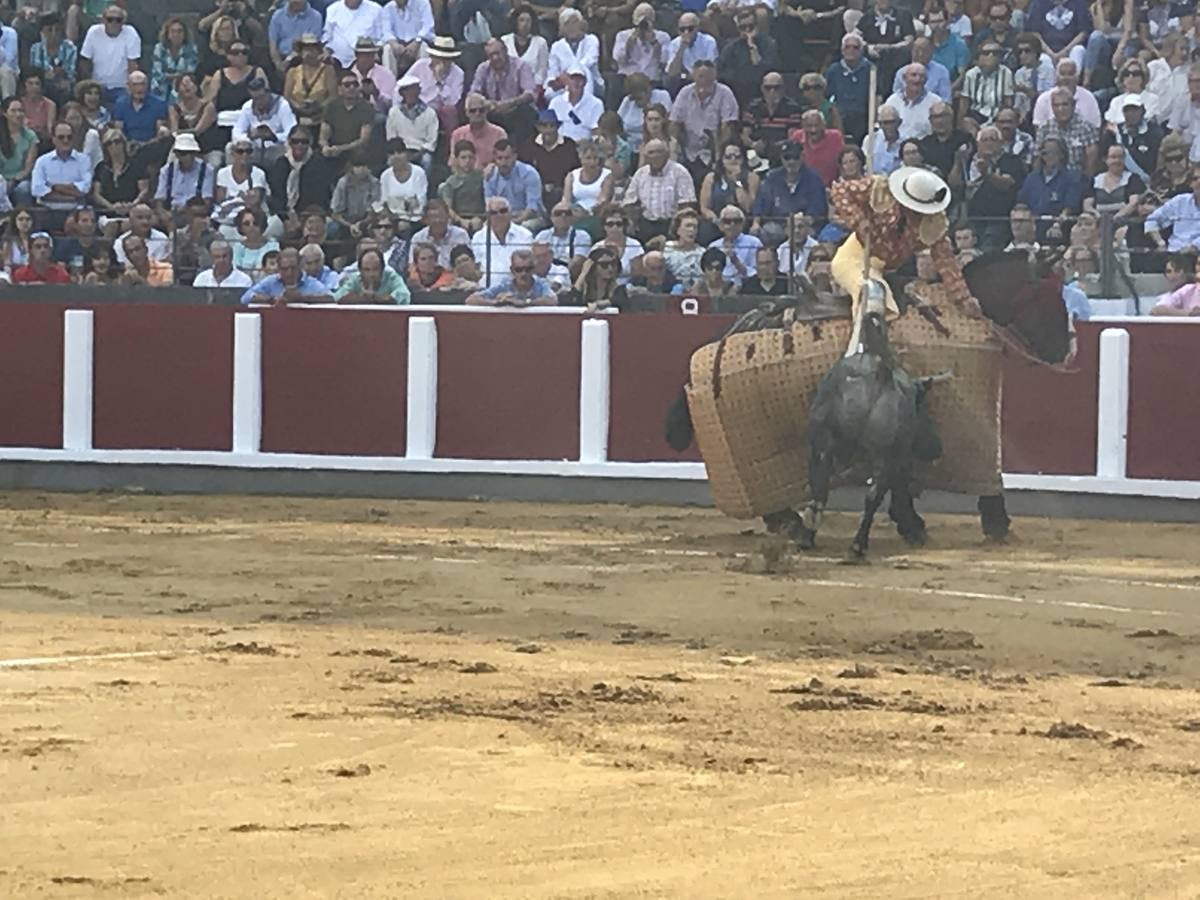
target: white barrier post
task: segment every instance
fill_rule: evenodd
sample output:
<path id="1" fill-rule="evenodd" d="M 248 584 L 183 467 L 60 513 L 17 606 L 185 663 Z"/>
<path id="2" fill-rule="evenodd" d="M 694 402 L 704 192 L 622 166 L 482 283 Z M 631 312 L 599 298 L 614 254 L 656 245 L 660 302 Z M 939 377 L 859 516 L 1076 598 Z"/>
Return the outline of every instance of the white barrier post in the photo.
<path id="1" fill-rule="evenodd" d="M 1130 336 L 1127 330 L 1119 328 L 1106 328 L 1100 333 L 1099 342 L 1096 473 L 1099 478 L 1124 479 L 1127 474 L 1127 446 L 1129 391 Z"/>
<path id="2" fill-rule="evenodd" d="M 408 324 L 407 418 L 406 427 L 406 459 L 428 460 L 433 458 L 436 440 L 438 369 L 438 340 L 436 322 L 433 317 L 410 317 Z"/>
<path id="3" fill-rule="evenodd" d="M 234 315 L 232 452 L 236 454 L 258 454 L 261 450 L 262 420 L 262 319 L 258 313 L 238 313 Z"/>
<path id="4" fill-rule="evenodd" d="M 579 462 L 584 463 L 602 463 L 607 461 L 610 418 L 610 347 L 608 322 L 600 319 L 588 319 L 581 324 L 581 351 L 579 433 Z"/>
<path id="5" fill-rule="evenodd" d="M 89 310 L 67 310 L 64 315 L 63 366 L 63 449 L 70 451 L 89 451 L 93 449 L 94 367 L 94 313 Z"/>

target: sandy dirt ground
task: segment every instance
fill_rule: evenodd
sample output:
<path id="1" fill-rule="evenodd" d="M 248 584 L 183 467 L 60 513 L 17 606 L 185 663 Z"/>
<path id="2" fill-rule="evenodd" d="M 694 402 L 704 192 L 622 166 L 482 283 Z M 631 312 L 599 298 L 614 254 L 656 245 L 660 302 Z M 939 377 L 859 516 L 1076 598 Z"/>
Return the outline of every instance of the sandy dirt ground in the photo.
<path id="1" fill-rule="evenodd" d="M 853 522 L 832 515 L 816 555 L 793 556 L 773 539 L 713 512 L 643 508 L 11 493 L 0 501 L 0 897 L 691 898 L 1200 897 L 1200 570 L 1195 527 L 1022 519 L 1008 547 L 982 545 L 975 520 L 931 516 L 932 546 L 913 552 L 879 526 L 869 566 L 839 564 Z"/>

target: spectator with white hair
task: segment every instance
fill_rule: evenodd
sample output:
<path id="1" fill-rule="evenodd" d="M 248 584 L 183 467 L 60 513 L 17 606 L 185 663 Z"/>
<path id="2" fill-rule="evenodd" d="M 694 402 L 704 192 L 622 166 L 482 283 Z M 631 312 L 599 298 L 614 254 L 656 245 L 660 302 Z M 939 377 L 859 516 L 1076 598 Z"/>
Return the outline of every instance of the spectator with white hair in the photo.
<path id="1" fill-rule="evenodd" d="M 716 68 L 710 60 L 700 60 L 695 64 L 692 74 L 693 82 L 681 89 L 670 112 L 671 132 L 682 148 L 684 165 L 694 174 L 708 171 L 715 159 L 716 146 L 724 146 L 732 138 L 739 115 L 739 105 L 731 89 L 727 86 L 718 82 Z"/>
<path id="2" fill-rule="evenodd" d="M 926 68 L 919 63 L 911 63 L 902 70 L 904 85 L 902 90 L 894 93 L 887 99 L 886 104 L 898 113 L 900 118 L 900 135 L 901 139 L 914 138 L 921 138 L 930 133 L 931 129 L 929 115 L 935 103 L 940 102 L 939 98 L 926 89 Z"/>
<path id="3" fill-rule="evenodd" d="M 667 62 L 666 54 L 671 39 L 666 32 L 655 27 L 655 10 L 653 5 L 644 1 L 635 7 L 632 14 L 633 27 L 618 31 L 614 40 L 612 56 L 618 74 L 624 77 L 637 73 L 643 74 L 653 83 L 662 83 Z"/>
<path id="4" fill-rule="evenodd" d="M 512 211 L 508 200 L 502 197 L 492 197 L 486 201 L 487 221 L 472 237 L 471 248 L 483 274 L 482 286 L 489 287 L 502 283 L 510 276 L 510 260 L 514 251 L 521 248 L 528 249 L 533 241 L 533 234 L 526 228 L 512 221 Z"/>
<path id="5" fill-rule="evenodd" d="M 215 240 L 209 247 L 210 267 L 198 273 L 193 280 L 192 287 L 205 289 L 220 288 L 237 288 L 244 289 L 250 287 L 252 283 L 250 276 L 234 267 L 232 247 L 226 240 Z"/>
<path id="6" fill-rule="evenodd" d="M 141 36 L 133 26 L 126 24 L 126 12 L 121 6 L 114 4 L 105 8 L 102 22 L 92 25 L 88 30 L 80 48 L 78 70 L 79 80 L 95 80 L 104 88 L 104 101 L 110 105 L 120 96 L 126 93 L 128 76 L 137 69 L 143 53 Z"/>
<path id="7" fill-rule="evenodd" d="M 1052 93 L 1052 119 L 1038 128 L 1038 140 L 1039 144 L 1052 137 L 1060 140 L 1068 151 L 1068 164 L 1080 169 L 1089 177 L 1098 170 L 1099 131 L 1097 127 L 1087 122 L 1077 113 L 1075 99 L 1071 92 L 1063 88 L 1056 88 Z"/>
<path id="8" fill-rule="evenodd" d="M 638 218 L 637 235 L 642 242 L 667 234 L 674 216 L 681 206 L 697 203 L 694 180 L 682 164 L 670 159 L 667 144 L 657 138 L 645 143 L 644 152 L 647 162 L 634 173 L 624 193 L 624 203 L 627 209 Z"/>
<path id="9" fill-rule="evenodd" d="M 1066 89 L 1074 96 L 1076 109 L 1083 120 L 1099 128 L 1102 123 L 1100 109 L 1094 94 L 1086 88 L 1080 85 L 1078 77 L 1079 69 L 1075 62 L 1069 59 L 1061 59 L 1056 66 L 1056 88 Z M 1051 100 L 1053 89 L 1041 92 L 1034 105 L 1032 119 L 1033 125 L 1040 127 L 1052 119 Z"/>
<path id="10" fill-rule="evenodd" d="M 548 92 L 556 95 L 566 91 L 569 72 L 577 67 L 585 74 L 587 91 L 594 94 L 603 94 L 604 80 L 600 73 L 600 43 L 595 35 L 586 33 L 586 20 L 579 10 L 569 7 L 562 9 L 559 15 L 559 29 L 560 37 L 550 48 L 546 87 Z"/>
<path id="11" fill-rule="evenodd" d="M 968 148 L 949 172 L 948 183 L 965 196 L 967 216 L 974 226 L 978 247 L 984 252 L 1002 249 L 1011 239 L 1008 218 L 1016 203 L 1018 192 L 1025 179 L 1026 169 L 1021 161 L 1004 150 L 1003 138 L 999 129 L 991 124 L 980 127 L 973 152 Z"/>
<path id="12" fill-rule="evenodd" d="M 509 268 L 505 276 L 498 279 L 494 273 L 491 285 L 468 295 L 464 302 L 468 305 L 479 305 L 509 307 L 550 306 L 557 305 L 557 297 L 548 281 L 535 275 L 535 265 L 533 255 L 529 248 L 512 250 Z"/>
<path id="13" fill-rule="evenodd" d="M 1000 110 L 1013 106 L 1016 90 L 1015 78 L 1011 70 L 999 62 L 1003 47 L 998 43 L 990 40 L 984 43 L 980 51 L 978 64 L 967 71 L 962 80 L 958 97 L 959 120 L 965 122 L 968 116 L 977 124 L 992 123 Z"/>
<path id="14" fill-rule="evenodd" d="M 841 60 L 830 65 L 825 72 L 826 94 L 831 99 L 841 115 L 844 132 L 848 138 L 860 141 L 866 136 L 869 93 L 869 73 L 874 64 L 869 61 L 864 54 L 865 42 L 858 32 L 850 31 L 841 39 Z"/>
<path id="15" fill-rule="evenodd" d="M 904 140 L 901 135 L 901 118 L 899 112 L 888 103 L 878 109 L 876 114 L 877 128 L 875 134 L 864 139 L 863 144 L 864 153 L 871 158 L 872 174 L 889 174 L 900 166 L 901 146 Z M 872 141 L 874 146 L 867 147 Z"/>
<path id="16" fill-rule="evenodd" d="M 679 16 L 677 28 L 678 35 L 668 43 L 665 55 L 666 62 L 665 79 L 668 89 L 677 94 L 678 89 L 690 81 L 692 69 L 699 60 L 707 60 L 715 64 L 719 54 L 717 42 L 713 36 L 700 30 L 700 18 L 693 12 L 688 11 Z"/>
<path id="17" fill-rule="evenodd" d="M 325 285 L 331 292 L 339 286 L 339 274 L 327 265 L 324 249 L 318 243 L 309 243 L 301 247 L 299 253 L 300 265 L 304 274 Z"/>
<path id="18" fill-rule="evenodd" d="M 922 36 L 915 39 L 911 48 L 911 63 L 918 63 L 926 67 L 926 89 L 948 103 L 952 98 L 952 83 L 959 79 L 952 79 L 950 71 L 946 66 L 934 58 L 934 45 L 930 38 Z M 892 82 L 892 93 L 903 91 L 903 68 L 897 71 Z M 937 15 L 941 16 L 944 23 L 944 14 L 937 10 Z"/>

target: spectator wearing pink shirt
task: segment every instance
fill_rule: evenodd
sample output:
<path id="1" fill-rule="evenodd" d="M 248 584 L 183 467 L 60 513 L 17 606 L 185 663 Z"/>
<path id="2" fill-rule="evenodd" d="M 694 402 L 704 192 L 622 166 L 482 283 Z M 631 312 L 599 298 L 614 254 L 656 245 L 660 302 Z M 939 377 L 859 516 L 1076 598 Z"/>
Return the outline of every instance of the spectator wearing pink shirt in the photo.
<path id="1" fill-rule="evenodd" d="M 1155 316 L 1182 316 L 1195 317 L 1200 316 L 1200 257 L 1189 254 L 1180 253 L 1171 255 L 1167 260 L 1165 271 L 1171 290 L 1162 296 L 1149 313 Z"/>
<path id="2" fill-rule="evenodd" d="M 419 59 L 408 69 L 407 74 L 418 79 L 421 85 L 420 100 L 437 112 L 443 131 L 451 132 L 458 127 L 460 120 L 458 105 L 463 96 L 465 83 L 464 71 L 455 61 L 461 54 L 452 37 L 438 36 L 427 50 L 428 56 Z M 393 104 L 398 103 L 400 98 L 393 96 Z"/>
<path id="3" fill-rule="evenodd" d="M 357 39 L 354 50 L 354 60 L 347 71 L 354 74 L 360 82 L 363 97 L 372 103 L 377 113 L 386 114 L 392 104 L 396 81 L 395 75 L 378 61 L 381 48 L 372 38 L 365 36 Z"/>

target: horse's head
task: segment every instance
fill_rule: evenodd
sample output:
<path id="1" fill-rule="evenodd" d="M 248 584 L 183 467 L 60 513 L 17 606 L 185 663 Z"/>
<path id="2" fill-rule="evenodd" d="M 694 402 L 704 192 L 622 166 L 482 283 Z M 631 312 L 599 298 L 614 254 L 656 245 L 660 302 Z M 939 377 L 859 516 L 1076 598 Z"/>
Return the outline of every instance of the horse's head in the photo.
<path id="1" fill-rule="evenodd" d="M 1043 361 L 1051 364 L 1062 362 L 1070 351 L 1068 318 L 1062 295 L 1062 280 L 1054 270 L 1053 260 L 1036 258 L 1023 251 L 988 253 L 970 262 L 962 271 L 973 296 L 977 299 L 984 314 L 996 324 L 1006 328 L 1030 353 Z"/>

